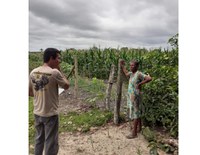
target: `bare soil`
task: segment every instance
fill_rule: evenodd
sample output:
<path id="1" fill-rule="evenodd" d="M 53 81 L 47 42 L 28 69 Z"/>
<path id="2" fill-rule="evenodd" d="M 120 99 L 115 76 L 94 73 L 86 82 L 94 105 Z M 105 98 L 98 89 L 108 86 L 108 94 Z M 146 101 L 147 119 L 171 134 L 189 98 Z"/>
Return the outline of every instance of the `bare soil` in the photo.
<path id="1" fill-rule="evenodd" d="M 76 133 L 66 132 L 60 133 L 59 138 L 59 151 L 58 155 L 149 155 L 149 151 L 148 144 L 147 140 L 144 139 L 143 135 L 139 134 L 137 138 L 133 139 L 127 139 L 126 137 L 130 132 L 130 127 L 129 123 L 124 123 L 117 126 L 111 122 L 101 127 L 95 127 L 91 128 L 89 132 L 85 133 L 77 132 Z M 93 107 L 84 101 L 90 94 L 81 90 L 79 90 L 78 98 L 75 100 L 73 90 L 71 87 L 70 89 L 60 94 L 60 105 L 59 109 L 60 113 L 66 113 L 74 111 L 78 111 L 82 112 L 87 111 Z M 159 150 L 159 155 L 167 155 L 163 151 Z"/>

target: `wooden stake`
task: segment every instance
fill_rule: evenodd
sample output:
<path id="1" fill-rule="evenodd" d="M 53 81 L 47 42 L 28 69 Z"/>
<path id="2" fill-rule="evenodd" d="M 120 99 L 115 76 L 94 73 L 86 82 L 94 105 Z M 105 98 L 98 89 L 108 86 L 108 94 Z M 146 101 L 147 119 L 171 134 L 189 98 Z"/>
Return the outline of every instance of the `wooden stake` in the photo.
<path id="1" fill-rule="evenodd" d="M 117 91 L 116 102 L 114 108 L 114 122 L 115 124 L 119 124 L 120 107 L 120 106 L 122 91 L 122 83 L 123 85 L 122 76 L 122 70 L 120 64 L 121 59 L 119 59 L 118 64 L 118 68 L 117 83 Z"/>
<path id="2" fill-rule="evenodd" d="M 106 91 L 106 101 L 105 102 L 106 110 L 110 110 L 110 99 L 112 87 L 114 76 L 115 70 L 115 66 L 116 65 L 112 64 L 109 77 L 108 84 Z"/>

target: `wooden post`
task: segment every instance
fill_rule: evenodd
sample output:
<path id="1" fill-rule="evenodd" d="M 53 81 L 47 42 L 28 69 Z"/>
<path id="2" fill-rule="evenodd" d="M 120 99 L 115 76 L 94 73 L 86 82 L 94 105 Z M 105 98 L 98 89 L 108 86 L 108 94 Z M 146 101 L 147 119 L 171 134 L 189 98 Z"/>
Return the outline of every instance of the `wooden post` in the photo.
<path id="1" fill-rule="evenodd" d="M 105 104 L 106 110 L 110 110 L 110 99 L 112 87 L 114 77 L 115 69 L 115 65 L 112 64 L 109 77 L 108 84 L 106 91 L 106 99 Z"/>
<path id="2" fill-rule="evenodd" d="M 120 107 L 120 106 L 122 91 L 122 83 L 123 85 L 122 76 L 122 70 L 120 64 L 121 59 L 119 59 L 118 64 L 118 68 L 117 83 L 117 91 L 116 102 L 114 108 L 114 122 L 115 124 L 119 124 Z"/>
<path id="3" fill-rule="evenodd" d="M 74 58 L 74 62 L 75 72 L 75 82 L 74 93 L 74 97 L 77 98 L 78 96 L 78 67 L 77 54 Z"/>

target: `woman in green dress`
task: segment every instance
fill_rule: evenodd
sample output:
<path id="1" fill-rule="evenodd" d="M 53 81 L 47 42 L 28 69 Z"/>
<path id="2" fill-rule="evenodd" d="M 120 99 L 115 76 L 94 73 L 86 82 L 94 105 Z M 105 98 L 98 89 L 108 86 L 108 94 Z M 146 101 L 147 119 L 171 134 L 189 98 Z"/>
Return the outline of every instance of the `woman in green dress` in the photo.
<path id="1" fill-rule="evenodd" d="M 128 91 L 127 98 L 127 104 L 129 112 L 129 119 L 133 121 L 133 127 L 130 135 L 127 136 L 128 140 L 129 139 L 137 137 L 137 128 L 140 133 L 141 129 L 141 102 L 141 86 L 146 83 L 150 82 L 152 79 L 150 76 L 138 71 L 139 64 L 137 61 L 133 60 L 130 62 L 130 72 L 127 71 L 125 67 L 125 63 L 123 59 L 122 61 L 121 59 L 120 64 L 124 73 L 129 79 Z"/>

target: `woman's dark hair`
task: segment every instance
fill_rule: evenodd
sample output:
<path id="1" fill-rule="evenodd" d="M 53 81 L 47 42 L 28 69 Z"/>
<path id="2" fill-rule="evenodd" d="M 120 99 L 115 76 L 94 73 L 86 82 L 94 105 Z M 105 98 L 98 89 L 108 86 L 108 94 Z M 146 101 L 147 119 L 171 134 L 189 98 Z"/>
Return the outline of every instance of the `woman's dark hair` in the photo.
<path id="1" fill-rule="evenodd" d="M 58 50 L 54 48 L 47 48 L 44 52 L 43 58 L 43 62 L 46 63 L 50 60 L 51 56 L 53 59 L 56 59 L 57 55 L 58 54 L 56 53 L 61 54 L 61 51 Z"/>
<path id="2" fill-rule="evenodd" d="M 139 66 L 139 62 L 136 60 L 131 60 L 130 63 L 136 63 L 134 64 L 138 67 Z"/>

